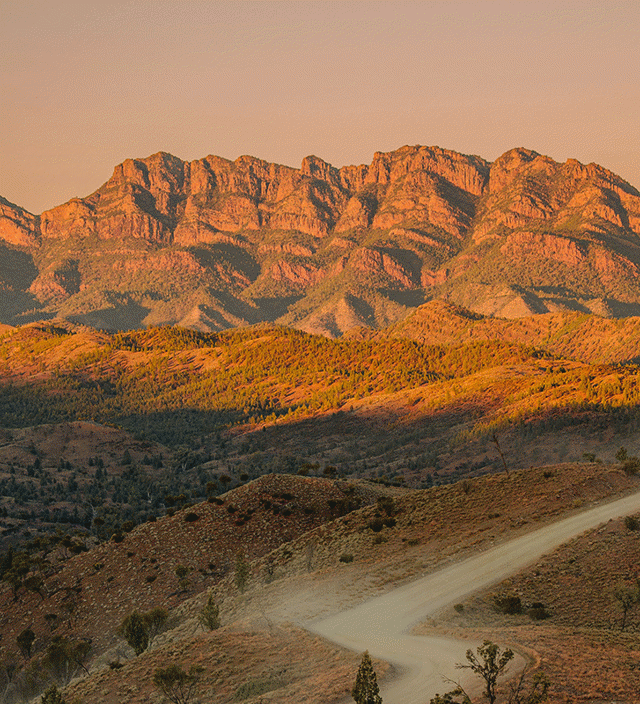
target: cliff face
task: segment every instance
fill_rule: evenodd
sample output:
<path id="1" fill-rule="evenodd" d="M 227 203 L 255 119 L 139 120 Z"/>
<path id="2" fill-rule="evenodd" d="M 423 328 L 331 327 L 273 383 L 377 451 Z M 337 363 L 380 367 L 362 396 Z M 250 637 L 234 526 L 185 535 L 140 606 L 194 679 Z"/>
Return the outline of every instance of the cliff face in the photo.
<path id="1" fill-rule="evenodd" d="M 69 201 L 37 217 L 0 199 L 0 237 L 5 251 L 30 257 L 37 270 L 21 291 L 41 306 L 43 314 L 75 315 L 96 322 L 102 309 L 118 322 L 117 310 L 138 307 L 143 321 L 214 320 L 248 322 L 279 319 L 286 323 L 317 330 L 325 310 L 332 310 L 330 334 L 340 334 L 349 321 L 362 320 L 373 326 L 404 316 L 409 308 L 439 296 L 488 314 L 522 315 L 568 308 L 618 314 L 640 310 L 640 194 L 607 169 L 570 160 L 561 164 L 527 149 L 513 149 L 492 163 L 435 147 L 407 146 L 390 153 L 376 153 L 370 165 L 334 167 L 315 156 L 305 158 L 299 170 L 246 156 L 230 161 L 213 155 L 189 163 L 165 153 L 121 163 L 107 182 L 88 197 Z"/>

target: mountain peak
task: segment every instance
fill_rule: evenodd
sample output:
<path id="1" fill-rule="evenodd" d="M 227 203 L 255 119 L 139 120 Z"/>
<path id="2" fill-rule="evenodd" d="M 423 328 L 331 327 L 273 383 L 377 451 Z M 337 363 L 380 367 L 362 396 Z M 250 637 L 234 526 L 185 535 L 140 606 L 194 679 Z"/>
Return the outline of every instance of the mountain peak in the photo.
<path id="1" fill-rule="evenodd" d="M 6 201 L 0 201 L 0 240 L 13 249 L 7 261 L 25 258 L 23 285 L 4 267 L 0 282 L 10 301 L 1 322 L 15 324 L 28 309 L 88 321 L 105 309 L 116 326 L 167 322 L 222 327 L 270 320 L 332 335 L 341 334 L 349 322 L 380 326 L 399 320 L 424 301 L 441 298 L 483 314 L 513 317 L 563 309 L 626 314 L 640 310 L 640 194 L 627 183 L 602 167 L 570 160 L 562 164 L 522 146 L 506 152 L 493 162 L 434 146 L 406 145 L 390 152 L 375 152 L 370 165 L 335 167 L 313 154 L 303 159 L 300 170 L 244 155 L 233 161 L 212 155 L 189 163 L 163 151 L 117 165 L 110 179 L 87 198 L 75 198 L 36 217 Z"/>

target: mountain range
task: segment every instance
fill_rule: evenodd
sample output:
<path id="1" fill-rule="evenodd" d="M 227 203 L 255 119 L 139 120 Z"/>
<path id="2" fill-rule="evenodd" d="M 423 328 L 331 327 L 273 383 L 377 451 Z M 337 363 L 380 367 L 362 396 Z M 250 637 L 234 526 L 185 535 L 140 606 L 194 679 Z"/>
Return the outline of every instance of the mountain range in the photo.
<path id="1" fill-rule="evenodd" d="M 304 158 L 300 170 L 244 156 L 232 161 L 211 155 L 189 163 L 162 151 L 144 159 L 128 159 L 116 167 L 111 178 L 91 195 L 71 200 L 37 216 L 0 198 L 0 323 L 16 325 L 40 319 L 60 318 L 108 330 L 129 329 L 148 325 L 173 324 L 209 331 L 271 321 L 336 338 L 354 327 L 382 327 L 397 323 L 424 302 L 439 298 L 485 316 L 516 318 L 551 312 L 576 311 L 610 317 L 640 315 L 640 192 L 621 178 L 597 164 L 584 165 L 573 159 L 560 163 L 525 148 L 512 149 L 493 162 L 436 147 L 406 146 L 392 152 L 375 154 L 371 164 L 336 168 L 315 156 Z"/>

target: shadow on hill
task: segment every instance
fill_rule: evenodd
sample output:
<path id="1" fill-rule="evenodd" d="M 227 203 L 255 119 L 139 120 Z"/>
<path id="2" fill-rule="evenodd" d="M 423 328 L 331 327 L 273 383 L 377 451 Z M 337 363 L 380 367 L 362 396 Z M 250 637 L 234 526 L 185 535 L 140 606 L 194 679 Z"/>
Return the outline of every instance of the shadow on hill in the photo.
<path id="1" fill-rule="evenodd" d="M 145 317 L 149 314 L 150 309 L 133 302 L 122 304 L 117 304 L 111 307 L 83 314 L 71 315 L 64 316 L 70 321 L 77 324 L 84 325 L 100 330 L 109 331 L 125 331 L 137 329 L 145 327 L 143 322 Z"/>

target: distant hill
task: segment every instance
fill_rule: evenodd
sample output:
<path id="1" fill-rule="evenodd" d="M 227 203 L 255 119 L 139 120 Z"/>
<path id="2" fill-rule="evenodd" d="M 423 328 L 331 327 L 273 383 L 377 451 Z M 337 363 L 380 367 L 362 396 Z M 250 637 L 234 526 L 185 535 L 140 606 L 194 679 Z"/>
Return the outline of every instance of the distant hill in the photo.
<path id="1" fill-rule="evenodd" d="M 611 319 L 575 312 L 551 313 L 514 319 L 496 318 L 473 313 L 469 310 L 440 300 L 435 300 L 423 305 L 402 321 L 377 334 L 410 338 L 426 344 L 467 344 L 474 341 L 499 340 L 506 343 L 532 345 L 559 357 L 597 364 L 626 363 L 640 363 L 640 316 L 621 319 Z M 353 330 L 349 337 L 362 337 L 363 330 Z"/>
<path id="2" fill-rule="evenodd" d="M 162 152 L 144 159 L 127 159 L 97 191 L 35 216 L 0 198 L 0 323 L 17 324 L 55 316 L 104 329 L 128 329 L 167 322 L 208 332 L 260 322 L 275 322 L 334 337 L 358 326 L 377 328 L 398 322 L 420 304 L 439 298 L 481 314 L 509 318 L 571 311 L 615 318 L 640 314 L 640 195 L 635 188 L 603 167 L 570 160 L 562 164 L 528 149 L 513 149 L 493 162 L 436 147 L 406 146 L 390 153 L 376 153 L 371 164 L 336 168 L 314 156 L 305 158 L 300 169 L 273 164 L 245 155 L 232 162 L 212 155 L 189 163 Z"/>

